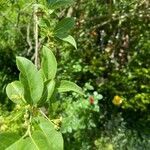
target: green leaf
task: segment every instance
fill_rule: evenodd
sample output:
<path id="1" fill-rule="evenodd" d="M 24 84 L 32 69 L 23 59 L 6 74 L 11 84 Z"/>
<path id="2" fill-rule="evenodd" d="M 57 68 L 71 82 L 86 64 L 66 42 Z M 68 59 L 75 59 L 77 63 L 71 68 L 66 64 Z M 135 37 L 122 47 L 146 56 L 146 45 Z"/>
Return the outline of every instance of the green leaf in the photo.
<path id="1" fill-rule="evenodd" d="M 46 119 L 42 117 L 40 117 L 38 118 L 40 123 L 39 122 L 39 127 L 40 127 L 44 134 L 47 138 L 50 144 L 50 145 L 49 149 L 54 150 L 63 150 L 63 138 L 60 132 L 56 131 L 56 128 L 55 130 L 54 126 L 51 121 Z"/>
<path id="2" fill-rule="evenodd" d="M 0 136 L 0 149 L 3 150 L 10 146 L 12 144 L 20 138 L 20 136 L 18 134 L 14 133 L 1 133 Z"/>
<path id="3" fill-rule="evenodd" d="M 32 141 L 34 144 L 39 150 L 44 150 L 42 149 L 47 150 L 52 149 L 50 148 L 51 146 L 49 142 L 49 140 L 46 136 L 42 131 L 35 131 L 32 137 Z"/>
<path id="4" fill-rule="evenodd" d="M 33 63 L 29 60 L 25 58 L 21 57 L 17 57 L 16 63 L 17 61 L 17 66 L 21 73 L 20 76 L 20 80 L 24 88 L 24 97 L 27 102 L 27 103 L 32 104 L 36 104 L 38 102 L 42 95 L 44 85 L 43 84 L 43 80 L 41 75 L 38 71 Z"/>
<path id="5" fill-rule="evenodd" d="M 55 80 L 51 80 L 48 84 L 47 86 L 48 94 L 47 99 L 48 101 L 51 97 L 55 89 Z"/>
<path id="6" fill-rule="evenodd" d="M 51 80 L 50 82 L 49 80 L 44 83 L 44 88 L 42 96 L 38 104 L 38 105 L 42 105 L 43 104 L 47 101 L 50 100 L 51 97 L 55 89 L 55 80 Z"/>
<path id="7" fill-rule="evenodd" d="M 59 22 L 58 23 L 55 28 L 54 31 L 54 33 L 56 36 L 62 34 L 60 35 L 67 33 L 68 33 L 69 30 L 73 28 L 75 23 L 73 18 L 67 18 L 63 19 Z"/>
<path id="8" fill-rule="evenodd" d="M 37 150 L 29 137 L 25 139 L 21 138 L 17 141 L 15 142 L 7 148 L 5 149 L 8 150 Z"/>
<path id="9" fill-rule="evenodd" d="M 84 93 L 83 93 L 81 88 L 79 86 L 72 82 L 64 80 L 63 79 L 60 83 L 60 86 L 58 88 L 58 92 L 64 92 L 73 91 L 82 95 L 84 95 Z"/>
<path id="10" fill-rule="evenodd" d="M 49 7 L 52 9 L 56 9 L 61 7 L 64 6 L 68 5 L 73 3 L 73 0 L 48 0 Z"/>
<path id="11" fill-rule="evenodd" d="M 61 133 L 55 130 L 54 126 L 51 121 L 48 120 L 42 117 L 38 117 L 38 121 L 39 129 L 41 130 L 37 130 L 33 131 L 33 134 L 26 138 L 25 139 L 21 138 L 17 141 L 16 141 L 17 139 L 15 141 L 11 141 L 9 144 L 5 141 L 0 142 L 3 144 L 7 143 L 6 144 L 8 148 L 5 149 L 8 150 L 63 150 L 63 139 Z M 2 139 L 4 139 L 3 137 Z M 6 137 L 5 138 L 6 140 Z M 13 145 L 10 145 L 11 144 Z"/>
<path id="12" fill-rule="evenodd" d="M 34 131 L 33 135 L 31 136 L 31 140 L 37 150 L 50 150 L 48 149 L 54 150 L 52 149 L 51 148 L 51 144 L 50 146 L 49 140 L 45 134 L 41 131 Z"/>
<path id="13" fill-rule="evenodd" d="M 24 139 L 22 138 L 17 141 L 11 145 L 11 146 L 6 149 L 7 150 L 49 150 L 51 148 L 51 144 L 50 146 L 49 140 L 42 131 L 38 130 L 39 131 L 34 131 L 32 136 L 31 134 L 31 136 Z M 51 150 L 53 150 L 52 148 Z"/>
<path id="14" fill-rule="evenodd" d="M 42 52 L 42 56 L 41 69 L 42 69 L 46 79 L 48 80 L 53 79 L 55 78 L 57 70 L 57 62 L 55 57 L 51 50 L 45 46 L 43 46 Z"/>
<path id="15" fill-rule="evenodd" d="M 11 101 L 12 100 L 14 103 L 19 104 L 20 104 L 24 102 L 24 89 L 22 84 L 20 83 L 22 82 L 16 81 L 13 82 L 8 84 L 6 88 L 6 91 L 7 95 Z"/>
<path id="16" fill-rule="evenodd" d="M 41 69 L 38 71 L 43 80 L 43 82 L 46 81 L 46 78 L 42 69 Z"/>
<path id="17" fill-rule="evenodd" d="M 75 49 L 77 49 L 77 45 L 75 39 L 70 35 L 65 36 L 57 35 L 58 38 L 69 43 L 75 47 Z"/>
<path id="18" fill-rule="evenodd" d="M 56 25 L 56 26 L 54 30 L 54 36 L 64 41 L 66 41 L 72 45 L 77 49 L 77 47 L 76 43 L 74 39 L 71 35 L 68 35 L 69 30 L 73 28 L 75 23 L 74 24 L 74 19 L 72 18 L 66 18 L 62 20 Z"/>

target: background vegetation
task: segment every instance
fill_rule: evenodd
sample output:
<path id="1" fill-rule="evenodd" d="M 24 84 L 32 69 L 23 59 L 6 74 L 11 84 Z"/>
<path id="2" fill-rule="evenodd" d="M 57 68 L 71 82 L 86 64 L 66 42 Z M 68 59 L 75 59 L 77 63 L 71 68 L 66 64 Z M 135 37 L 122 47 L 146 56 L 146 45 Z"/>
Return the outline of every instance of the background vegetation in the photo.
<path id="1" fill-rule="evenodd" d="M 150 58 L 150 9 L 150 5 L 148 0 L 95 0 L 77 0 L 69 7 L 65 7 L 57 9 L 56 13 L 49 18 L 43 18 L 42 11 L 39 15 L 42 21 L 39 24 L 40 33 L 39 38 L 41 43 L 48 43 L 48 46 L 54 51 L 58 61 L 58 78 L 67 79 L 74 81 L 83 88 L 86 96 L 83 98 L 75 94 L 64 94 L 58 95 L 59 99 L 53 103 L 53 117 L 63 117 L 61 131 L 63 134 L 65 145 L 65 150 L 150 150 Z M 33 14 L 31 6 L 35 0 L 27 1 L 21 0 L 1 1 L 0 3 L 0 104 L 0 132 L 7 131 L 13 131 L 20 134 L 24 131 L 23 122 L 19 119 L 10 120 L 17 114 L 18 108 L 6 97 L 5 90 L 6 85 L 18 77 L 18 71 L 15 64 L 15 59 L 16 55 L 24 56 L 32 60 L 34 59 L 33 19 Z M 77 43 L 77 50 L 72 46 L 57 39 L 52 36 L 52 30 L 59 20 L 63 19 L 65 16 L 75 18 L 75 25 L 72 34 L 75 38 Z M 39 2 L 45 5 L 45 10 L 50 9 L 47 1 L 42 0 Z"/>

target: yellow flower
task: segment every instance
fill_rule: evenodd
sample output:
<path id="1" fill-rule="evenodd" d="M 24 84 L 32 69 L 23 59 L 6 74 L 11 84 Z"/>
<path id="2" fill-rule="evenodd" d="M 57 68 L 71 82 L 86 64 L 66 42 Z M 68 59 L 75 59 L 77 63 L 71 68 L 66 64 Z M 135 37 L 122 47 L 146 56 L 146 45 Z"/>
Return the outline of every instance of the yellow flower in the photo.
<path id="1" fill-rule="evenodd" d="M 115 95 L 112 101 L 113 104 L 118 106 L 121 105 L 121 104 L 123 100 L 120 96 L 116 95 L 116 97 Z"/>

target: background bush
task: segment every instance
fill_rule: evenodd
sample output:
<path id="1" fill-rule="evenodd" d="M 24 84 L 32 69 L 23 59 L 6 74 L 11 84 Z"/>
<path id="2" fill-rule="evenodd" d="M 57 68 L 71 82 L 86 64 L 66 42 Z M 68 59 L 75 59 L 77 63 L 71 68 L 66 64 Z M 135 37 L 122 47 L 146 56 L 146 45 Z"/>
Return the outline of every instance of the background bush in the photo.
<path id="1" fill-rule="evenodd" d="M 76 39 L 78 47 L 76 50 L 68 44 L 52 39 L 46 39 L 52 49 L 53 48 L 57 57 L 59 66 L 58 78 L 69 79 L 74 81 L 84 89 L 86 97 L 82 98 L 73 93 L 68 99 L 66 94 L 58 95 L 62 100 L 54 102 L 54 116 L 63 116 L 63 121 L 61 130 L 64 135 L 65 145 L 65 149 L 72 150 L 110 149 L 147 150 L 150 148 L 150 114 L 149 110 L 150 106 L 150 54 L 149 47 L 150 49 L 149 10 L 149 2 L 137 0 L 112 1 L 88 0 L 76 0 L 74 4 L 68 8 L 64 8 L 55 15 L 51 24 L 53 27 L 57 22 L 54 18 L 61 19 L 65 16 L 74 17 L 76 24 L 72 33 Z M 5 92 L 5 88 L 7 83 L 15 79 L 18 75 L 18 71 L 15 66 L 15 56 L 19 54 L 27 57 L 33 59 L 33 42 L 32 27 L 33 23 L 31 20 L 32 14 L 30 9 L 27 9 L 28 3 L 24 1 L 11 1 L 7 3 L 2 0 L 0 7 L 0 46 L 0 100 L 2 107 L 1 111 L 2 121 L 5 117 L 7 122 L 7 116 L 9 113 L 13 114 L 15 111 L 7 112 L 15 108 L 6 97 Z M 41 33 L 40 37 L 45 36 L 49 37 L 48 32 L 52 30 L 44 27 L 44 23 L 40 23 Z M 121 104 L 117 106 L 111 103 L 116 95 L 120 96 Z M 21 121 L 13 121 L 17 129 L 21 126 Z M 9 130 L 16 130 L 13 126 L 6 129 Z M 91 104 L 90 97 L 94 98 L 94 103 Z M 31 26 L 28 31 L 29 24 Z M 26 34 L 30 31 L 30 35 Z M 5 124 L 9 126 L 9 122 Z"/>

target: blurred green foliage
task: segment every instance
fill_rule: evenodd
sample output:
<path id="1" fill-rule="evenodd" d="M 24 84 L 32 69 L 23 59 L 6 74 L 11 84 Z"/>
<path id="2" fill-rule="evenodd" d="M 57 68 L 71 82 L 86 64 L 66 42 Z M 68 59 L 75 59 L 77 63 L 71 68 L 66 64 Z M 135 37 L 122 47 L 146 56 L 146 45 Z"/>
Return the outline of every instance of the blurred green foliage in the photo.
<path id="1" fill-rule="evenodd" d="M 43 37 L 47 37 L 45 40 L 49 43 L 48 45 L 54 50 L 58 60 L 58 78 L 69 79 L 76 82 L 84 89 L 86 96 L 82 99 L 74 94 L 67 99 L 66 94 L 58 95 L 62 100 L 54 103 L 54 115 L 63 116 L 62 131 L 64 135 L 65 147 L 66 150 L 97 150 L 101 149 L 108 150 L 125 150 L 149 150 L 150 148 L 150 95 L 150 44 L 149 1 L 131 0 L 111 0 L 76 0 L 71 7 L 59 10 L 49 21 L 43 19 L 40 23 L 40 28 L 41 32 L 40 39 L 43 43 Z M 17 77 L 18 72 L 14 64 L 16 54 L 26 56 L 33 59 L 33 42 L 32 27 L 33 23 L 31 20 L 32 14 L 25 1 L 11 1 L 7 4 L 4 0 L 0 6 L 0 65 L 0 102 L 6 105 L 5 109 L 1 109 L 4 113 L 2 119 L 8 113 L 7 109 L 10 108 L 10 103 L 5 96 L 5 88 L 6 84 Z M 50 22 L 51 26 L 56 26 L 55 16 L 61 20 L 65 15 L 74 17 L 76 21 L 75 29 L 72 32 L 77 42 L 77 50 L 68 44 L 57 41 L 52 37 L 52 28 L 47 27 Z M 122 98 L 122 102 L 120 106 L 116 106 L 111 102 L 117 94 Z M 17 126 L 14 130 L 13 126 L 8 129 L 17 131 L 20 124 L 19 118 L 17 122 L 13 122 Z M 92 96 L 94 100 L 94 104 L 89 103 Z M 30 21 L 30 36 L 28 29 Z M 19 131 L 22 131 L 21 126 Z M 99 95 L 102 94 L 103 98 Z"/>
<path id="2" fill-rule="evenodd" d="M 93 140 L 97 137 L 101 142 L 105 141 L 106 149 L 137 149 L 140 144 L 142 149 L 149 149 L 149 136 L 147 137 L 144 135 L 150 135 L 149 121 L 150 115 L 149 116 L 150 97 L 150 82 L 149 77 L 150 59 L 149 61 L 150 54 L 149 47 L 150 43 L 149 18 L 149 2 L 145 1 L 100 1 L 95 0 L 89 1 L 84 1 L 78 0 L 75 6 L 71 8 L 72 10 L 72 14 L 70 14 L 76 18 L 76 29 L 73 31 L 76 36 L 78 47 L 76 51 L 72 49 L 68 51 L 65 47 L 61 50 L 61 58 L 60 73 L 67 79 L 68 75 L 80 85 L 83 87 L 86 83 L 92 85 L 93 89 L 92 91 L 96 91 L 102 94 L 103 98 L 99 103 L 100 108 L 99 117 L 96 115 L 92 118 L 97 120 L 95 124 L 97 133 L 99 130 L 99 135 L 95 134 L 90 136 L 94 139 L 88 139 L 88 135 L 82 130 L 80 134 L 82 141 L 78 142 L 78 138 L 72 138 L 72 144 L 77 141 L 76 145 L 80 145 L 80 149 L 94 149 Z M 115 136 L 115 138 L 120 138 L 116 131 L 112 131 L 112 126 L 108 129 L 103 128 L 99 129 L 99 127 L 103 127 L 111 122 L 115 124 L 118 118 L 117 116 L 114 121 L 112 117 L 121 112 L 125 125 L 125 131 L 121 131 L 122 136 L 121 140 L 130 141 L 130 136 L 135 132 L 131 145 L 120 143 L 118 148 L 119 141 L 112 143 L 110 142 L 111 145 L 106 145 L 112 140 L 111 134 Z M 113 98 L 118 94 L 122 99 L 122 104 L 119 106 L 115 106 L 112 102 Z M 115 128 L 119 128 L 122 124 L 117 124 Z M 97 148 L 101 149 L 101 143 L 99 143 Z M 107 131 L 108 135 L 105 135 L 105 131 Z M 91 132 L 95 133 L 95 129 Z M 91 95 L 92 92 L 88 91 Z M 79 131 L 75 132 L 79 134 Z M 73 149 L 73 145 L 72 147 L 69 149 Z"/>

